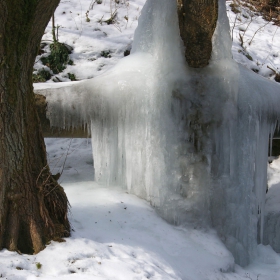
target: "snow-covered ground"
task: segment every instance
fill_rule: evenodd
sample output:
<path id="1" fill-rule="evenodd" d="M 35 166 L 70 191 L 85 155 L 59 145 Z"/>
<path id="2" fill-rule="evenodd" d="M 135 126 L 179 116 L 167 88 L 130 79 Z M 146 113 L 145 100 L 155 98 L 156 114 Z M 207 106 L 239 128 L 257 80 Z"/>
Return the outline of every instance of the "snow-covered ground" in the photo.
<path id="1" fill-rule="evenodd" d="M 68 77 L 68 73 L 75 75 L 77 80 L 87 79 L 95 77 L 99 75 L 116 64 L 119 59 L 123 57 L 126 50 L 130 50 L 133 39 L 133 35 L 138 23 L 138 19 L 141 13 L 145 0 L 121 0 L 117 1 L 107 0 L 97 1 L 91 0 L 67 1 L 65 0 L 60 3 L 55 13 L 55 26 L 58 27 L 58 40 L 72 47 L 73 51 L 70 57 L 74 64 L 68 66 L 62 73 L 55 75 L 62 81 L 70 81 Z M 241 13 L 236 14 L 232 12 L 230 5 L 231 1 L 227 1 L 227 9 L 233 41 L 232 53 L 235 60 L 263 76 L 273 79 L 274 73 L 268 66 L 279 73 L 280 69 L 280 31 L 279 27 L 267 22 L 259 15 L 248 9 L 240 8 Z M 52 42 L 52 25 L 50 21 L 43 37 L 43 42 L 48 45 L 43 49 L 49 53 L 49 46 Z M 34 67 L 36 70 L 47 67 L 43 65 L 38 56 Z M 114 12 L 116 15 L 114 23 L 108 25 L 105 21 L 109 19 Z M 241 37 L 243 41 L 243 45 L 241 47 Z M 53 82 L 52 79 L 47 82 Z M 45 57 L 48 53 L 43 54 Z"/>
<path id="2" fill-rule="evenodd" d="M 269 246 L 259 245 L 257 258 L 246 269 L 234 264 L 233 258 L 212 229 L 184 228 L 171 225 L 161 219 L 149 204 L 117 186 L 104 186 L 93 183 L 93 174 L 91 144 L 90 139 L 46 139 L 49 161 L 53 174 L 63 171 L 60 181 L 66 192 L 71 205 L 70 221 L 73 229 L 72 236 L 62 243 L 53 242 L 43 251 L 36 255 L 21 255 L 3 249 L 0 253 L 0 278 L 12 280 L 40 279 L 95 279 L 120 280 L 144 279 L 225 280 L 241 279 L 264 280 L 280 280 L 280 255 L 275 253 Z M 116 64 L 126 50 L 130 49 L 138 18 L 145 0 L 120 0 L 117 6 L 106 0 L 99 4 L 95 1 L 83 0 L 77 1 L 62 1 L 56 12 L 55 22 L 59 27 L 59 40 L 75 47 L 71 58 L 74 62 L 74 66 L 69 66 L 59 75 L 60 79 L 67 81 L 67 73 L 74 73 L 79 80 L 95 77 Z M 233 31 L 233 55 L 236 60 L 251 69 L 257 67 L 260 74 L 268 77 L 272 73 L 265 65 L 279 70 L 279 28 L 268 24 L 256 34 L 250 46 L 249 43 L 256 30 L 265 24 L 261 17 L 257 17 L 251 22 L 244 36 L 244 49 L 240 45 L 238 28 Z M 280 185 L 280 161 L 274 161 L 269 170 L 269 187 L 277 189 Z M 117 10 L 117 23 L 110 25 L 100 23 L 100 19 L 107 20 Z M 49 25 L 43 40 L 51 40 L 51 25 Z M 236 15 L 229 10 L 228 14 L 233 27 Z M 102 51 L 110 51 L 111 58 L 102 56 Z M 274 206 L 278 203 L 280 196 L 273 196 Z M 254 60 L 249 60 L 244 54 L 245 50 Z M 35 68 L 43 67 L 38 61 Z M 87 10 L 89 20 L 85 20 Z M 246 29 L 249 23 L 244 22 Z"/>
<path id="3" fill-rule="evenodd" d="M 259 246 L 259 256 L 252 264 L 245 268 L 234 265 L 233 258 L 218 238 L 213 230 L 203 230 L 192 228 L 184 228 L 173 226 L 161 219 L 147 202 L 127 193 L 117 186 L 104 187 L 93 182 L 92 173 L 91 140 L 85 139 L 46 139 L 49 160 L 53 173 L 60 172 L 66 157 L 63 174 L 60 180 L 68 196 L 71 206 L 70 221 L 73 229 L 72 236 L 62 243 L 53 242 L 44 250 L 36 255 L 21 255 L 3 249 L 0 254 L 0 276 L 4 279 L 14 280 L 49 279 L 99 279 L 116 280 L 149 279 L 222 280 L 248 279 L 257 280 L 280 280 L 280 256 L 274 252 L 269 246 Z M 280 166 L 274 166 L 275 174 L 280 172 Z M 278 176 L 278 185 L 280 180 Z"/>
<path id="4" fill-rule="evenodd" d="M 124 57 L 124 52 L 131 49 L 131 45 L 133 40 L 133 35 L 138 23 L 138 19 L 141 13 L 145 0 L 118 0 L 120 1 L 104 0 L 100 1 L 88 0 L 71 1 L 62 0 L 55 13 L 55 26 L 58 27 L 58 38 L 59 42 L 65 43 L 72 47 L 73 51 L 69 58 L 73 61 L 74 65 L 68 65 L 64 71 L 56 76 L 63 81 L 70 81 L 68 78 L 68 73 L 75 74 L 77 80 L 88 79 L 99 75 L 117 63 L 120 58 Z M 46 29 L 42 42 L 48 45 L 43 49 L 48 52 L 53 39 L 52 34 L 52 24 L 50 22 Z M 38 55 L 34 69 L 48 68 L 42 64 Z M 107 24 L 106 20 L 110 19 L 114 14 L 116 15 L 112 24 Z"/>
<path id="5" fill-rule="evenodd" d="M 280 73 L 280 28 L 272 23 L 265 21 L 259 13 L 257 13 L 253 7 L 250 9 L 240 6 L 237 8 L 241 13 L 233 13 L 230 5 L 233 1 L 227 1 L 227 6 L 228 16 L 231 28 L 231 35 L 233 39 L 233 44 L 232 48 L 233 58 L 239 63 L 267 78 L 274 79 L 275 75 L 273 71 Z"/>

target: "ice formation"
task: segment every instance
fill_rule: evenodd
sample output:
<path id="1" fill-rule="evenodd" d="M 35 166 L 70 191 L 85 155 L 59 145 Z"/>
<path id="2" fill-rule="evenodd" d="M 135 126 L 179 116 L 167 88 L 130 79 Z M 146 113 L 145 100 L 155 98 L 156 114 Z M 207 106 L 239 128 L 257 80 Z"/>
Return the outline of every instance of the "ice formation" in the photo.
<path id="1" fill-rule="evenodd" d="M 121 60 L 115 67 L 99 77 L 72 87 L 61 89 L 62 97 L 48 97 L 52 122 L 57 125 L 66 126 L 64 120 L 69 119 L 68 113 L 74 107 L 79 116 L 75 123 L 91 121 L 95 179 L 101 183 L 121 185 L 129 191 L 149 201 L 167 221 L 181 225 L 190 224 L 198 226 L 214 226 L 222 240 L 233 254 L 237 263 L 246 266 L 256 253 L 257 243 L 262 241 L 264 203 L 267 180 L 266 172 L 269 134 L 273 132 L 276 119 L 279 115 L 277 105 L 280 101 L 280 86 L 264 79 L 236 64 L 231 58 L 231 42 L 224 0 L 219 1 L 219 19 L 213 39 L 213 51 L 210 66 L 199 70 L 188 68 L 184 61 L 183 48 L 179 33 L 176 5 L 175 0 L 148 0 L 144 6 L 135 37 L 131 55 Z M 50 100 L 58 98 L 65 109 L 64 116 L 54 119 L 57 110 Z"/>

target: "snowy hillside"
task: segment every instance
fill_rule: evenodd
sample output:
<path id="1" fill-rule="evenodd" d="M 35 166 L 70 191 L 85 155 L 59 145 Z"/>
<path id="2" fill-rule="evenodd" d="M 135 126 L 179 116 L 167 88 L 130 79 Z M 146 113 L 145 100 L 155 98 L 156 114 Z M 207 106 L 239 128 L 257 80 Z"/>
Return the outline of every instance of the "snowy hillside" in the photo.
<path id="1" fill-rule="evenodd" d="M 62 73 L 54 75 L 48 82 L 55 81 L 70 81 L 69 74 L 75 75 L 76 80 L 88 79 L 99 75 L 117 63 L 118 60 L 128 54 L 131 49 L 133 39 L 134 31 L 137 26 L 139 17 L 145 0 L 121 0 L 117 1 L 107 0 L 93 1 L 95 0 L 86 0 L 72 1 L 61 1 L 55 13 L 55 20 L 56 34 L 59 42 L 68 44 L 73 50 L 70 55 L 73 65 L 69 65 Z M 235 60 L 243 65 L 265 77 L 273 79 L 276 75 L 269 67 L 273 69 L 279 73 L 280 69 L 280 28 L 270 22 L 266 22 L 259 13 L 244 7 L 239 8 L 240 13 L 235 14 L 230 6 L 231 1 L 226 1 L 227 9 L 233 41 L 232 53 Z M 52 22 L 51 20 L 43 36 L 42 47 L 42 55 L 38 56 L 34 67 L 36 70 L 43 69 L 49 70 L 49 67 L 43 65 L 40 58 L 49 55 L 50 50 L 49 45 L 53 43 L 52 28 Z M 107 22 L 112 16 L 114 17 L 112 22 Z"/>
<path id="2" fill-rule="evenodd" d="M 248 4 L 248 1 L 242 2 L 247 4 L 247 7 L 242 5 L 235 7 L 232 1 L 227 1 L 227 7 L 229 20 L 231 28 L 231 35 L 233 39 L 232 53 L 235 60 L 253 71 L 267 78 L 274 80 L 275 78 L 275 70 L 279 75 L 280 71 L 280 28 L 272 22 L 265 21 L 260 13 L 252 5 Z"/>
<path id="3" fill-rule="evenodd" d="M 72 236 L 62 243 L 52 242 L 45 250 L 34 256 L 22 255 L 4 250 L 0 251 L 0 278 L 12 280 L 53 279 L 87 279 L 122 280 L 143 279 L 166 280 L 172 279 L 193 280 L 280 280 L 280 255 L 275 253 L 270 246 L 258 245 L 256 258 L 248 267 L 242 268 L 234 263 L 233 257 L 220 240 L 214 230 L 194 226 L 178 227 L 169 224 L 160 217 L 148 202 L 137 197 L 116 186 L 106 186 L 93 182 L 93 166 L 91 139 L 46 139 L 48 158 L 53 174 L 63 173 L 60 182 L 65 189 L 71 205 L 70 221 L 73 229 Z M 131 49 L 134 31 L 145 0 L 121 0 L 117 1 L 101 0 L 66 1 L 62 0 L 56 12 L 55 23 L 58 27 L 58 39 L 73 48 L 70 58 L 73 62 L 62 73 L 54 75 L 48 83 L 55 81 L 70 81 L 69 77 L 74 74 L 77 80 L 86 79 L 98 76 L 108 70 L 124 56 L 124 52 Z M 276 70 L 280 68 L 279 51 L 279 28 L 268 24 L 262 29 L 265 24 L 261 17 L 254 18 L 243 36 L 244 40 L 243 48 L 240 44 L 239 28 L 247 28 L 248 22 L 236 25 L 236 16 L 227 6 L 231 25 L 237 26 L 233 31 L 233 57 L 240 63 L 266 77 L 273 79 L 273 72 L 267 68 L 267 65 Z M 269 187 L 276 189 L 280 184 L 280 165 L 276 160 L 269 170 Z M 50 23 L 44 36 L 45 45 L 43 50 L 48 51 L 52 36 Z M 34 68 L 50 70 L 38 58 Z M 105 23 L 115 14 L 113 24 Z M 272 196 L 276 208 L 279 200 Z M 40 88 L 46 87 L 46 83 L 34 86 Z M 176 59 L 176 55 L 172 55 L 167 60 Z M 143 136 L 139 133 L 135 143 Z M 124 61 L 120 68 L 128 65 Z M 241 17 L 242 22 L 247 17 Z M 248 59 L 249 55 L 254 60 Z M 126 78 L 130 78 L 128 72 Z"/>
<path id="4" fill-rule="evenodd" d="M 125 52 L 128 54 L 131 49 L 134 31 L 137 26 L 138 20 L 145 0 L 121 0 L 117 1 L 105 0 L 86 0 L 72 1 L 61 1 L 55 13 L 55 20 L 56 34 L 59 42 L 68 44 L 74 50 L 69 58 L 73 61 L 73 65 L 68 65 L 66 69 L 60 74 L 55 76 L 61 81 L 70 81 L 68 74 L 74 74 L 77 80 L 93 78 L 116 64 L 119 59 L 123 57 Z M 47 27 L 42 43 L 43 51 L 43 57 L 48 55 L 50 51 L 49 46 L 53 41 L 52 30 L 52 20 Z M 38 55 L 35 65 L 36 70 L 43 68 L 49 70 L 49 67 L 43 65 Z"/>

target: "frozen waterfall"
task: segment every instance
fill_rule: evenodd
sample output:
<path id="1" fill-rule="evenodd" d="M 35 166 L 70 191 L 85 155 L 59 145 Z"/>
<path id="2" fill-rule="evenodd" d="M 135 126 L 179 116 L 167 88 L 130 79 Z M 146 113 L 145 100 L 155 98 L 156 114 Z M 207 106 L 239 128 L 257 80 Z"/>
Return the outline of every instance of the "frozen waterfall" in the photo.
<path id="1" fill-rule="evenodd" d="M 151 202 L 161 216 L 175 224 L 201 226 L 205 227 L 214 226 L 222 240 L 233 254 L 237 263 L 246 266 L 255 255 L 257 244 L 262 239 L 264 203 L 267 180 L 266 172 L 269 134 L 273 132 L 276 121 L 280 114 L 276 105 L 280 103 L 279 86 L 268 81 L 236 64 L 231 58 L 231 42 L 224 0 L 219 0 L 219 19 L 213 39 L 213 51 L 210 65 L 202 69 L 191 69 L 186 65 L 178 25 L 176 0 L 148 0 L 144 6 L 136 33 L 131 56 L 122 59 L 113 69 L 96 78 L 61 90 L 68 98 L 60 98 L 66 114 L 63 119 L 67 119 L 67 111 L 74 103 L 79 115 L 78 122 L 87 122 L 91 119 L 91 129 L 95 175 L 95 179 L 101 183 L 121 185 L 129 191 Z M 49 97 L 49 107 L 53 113 L 50 117 L 53 123 L 62 126 L 66 125 L 54 118 L 56 110 L 51 101 L 59 97 Z"/>

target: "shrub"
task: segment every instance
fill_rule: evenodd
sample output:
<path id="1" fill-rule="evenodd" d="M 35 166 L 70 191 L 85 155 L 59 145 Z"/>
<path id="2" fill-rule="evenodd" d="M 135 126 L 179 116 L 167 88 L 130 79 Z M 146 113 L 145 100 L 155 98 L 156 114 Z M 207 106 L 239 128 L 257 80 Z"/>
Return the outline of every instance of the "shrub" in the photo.
<path id="1" fill-rule="evenodd" d="M 51 73 L 47 70 L 43 68 L 37 71 L 37 74 L 33 74 L 32 79 L 34 83 L 45 82 L 50 79 L 51 79 Z"/>
<path id="2" fill-rule="evenodd" d="M 50 45 L 51 52 L 49 56 L 42 57 L 41 60 L 43 64 L 47 66 L 52 70 L 54 74 L 57 74 L 61 72 L 65 69 L 67 64 L 69 61 L 69 54 L 71 53 L 71 49 L 64 44 L 57 41 Z"/>
<path id="3" fill-rule="evenodd" d="M 103 50 L 105 51 L 101 51 L 100 55 L 105 58 L 111 58 L 110 52 L 111 54 L 110 50 Z"/>
<path id="4" fill-rule="evenodd" d="M 66 73 L 68 74 L 68 78 L 72 81 L 76 81 L 76 77 L 75 74 L 71 73 Z"/>
<path id="5" fill-rule="evenodd" d="M 36 263 L 36 265 L 37 269 L 41 269 L 42 268 L 42 264 L 40 262 Z"/>

